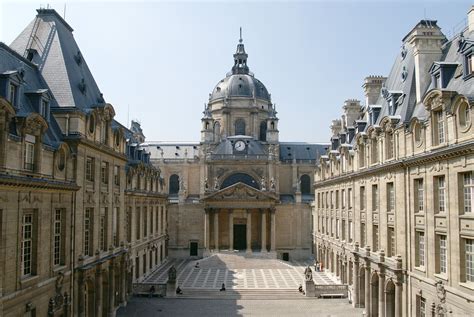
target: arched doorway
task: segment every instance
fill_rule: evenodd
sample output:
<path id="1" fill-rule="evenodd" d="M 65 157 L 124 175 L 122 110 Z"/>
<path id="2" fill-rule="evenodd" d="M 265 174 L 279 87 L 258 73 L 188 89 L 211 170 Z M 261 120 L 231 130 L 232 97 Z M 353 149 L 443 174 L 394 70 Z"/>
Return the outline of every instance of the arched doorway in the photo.
<path id="1" fill-rule="evenodd" d="M 90 279 L 88 279 L 85 284 L 85 297 L 84 304 L 85 316 L 94 316 L 95 314 L 95 289 L 93 281 Z"/>
<path id="2" fill-rule="evenodd" d="M 180 188 L 179 187 L 179 176 L 175 174 L 174 174 L 170 176 L 169 181 L 169 194 L 178 194 Z"/>
<path id="3" fill-rule="evenodd" d="M 386 283 L 385 292 L 385 316 L 388 317 L 394 317 L 395 315 L 395 285 L 391 279 Z"/>
<path id="4" fill-rule="evenodd" d="M 365 307 L 365 267 L 361 267 L 359 271 L 359 286 L 358 295 L 359 303 L 359 307 Z"/>
<path id="5" fill-rule="evenodd" d="M 379 285 L 379 278 L 377 273 L 373 273 L 371 277 L 371 316 L 378 316 L 378 305 L 379 297 L 378 299 Z"/>
<path id="6" fill-rule="evenodd" d="M 228 187 L 235 184 L 239 182 L 241 182 L 254 188 L 259 189 L 259 186 L 255 179 L 251 176 L 247 174 L 243 173 L 236 173 L 229 176 L 223 181 L 221 185 L 221 189 Z"/>

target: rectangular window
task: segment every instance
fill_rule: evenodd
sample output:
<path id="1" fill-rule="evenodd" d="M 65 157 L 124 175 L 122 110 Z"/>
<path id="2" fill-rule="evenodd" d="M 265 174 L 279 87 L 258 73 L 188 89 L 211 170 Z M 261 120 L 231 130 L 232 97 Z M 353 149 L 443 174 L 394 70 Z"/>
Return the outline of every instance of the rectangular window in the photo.
<path id="1" fill-rule="evenodd" d="M 334 202 L 333 191 L 331 191 L 330 194 L 330 208 L 333 209 L 334 207 Z"/>
<path id="2" fill-rule="evenodd" d="M 446 235 L 440 235 L 438 236 L 439 244 L 439 273 L 446 274 L 447 272 L 447 239 Z"/>
<path id="3" fill-rule="evenodd" d="M 336 219 L 336 229 L 335 227 L 336 231 L 336 238 L 339 239 L 339 229 L 340 231 L 339 224 L 339 219 Z"/>
<path id="4" fill-rule="evenodd" d="M 129 207 L 127 213 L 126 231 L 127 233 L 127 242 L 131 242 L 132 238 L 132 207 Z"/>
<path id="5" fill-rule="evenodd" d="M 353 240 L 353 223 L 350 219 L 349 221 L 349 242 L 352 242 Z"/>
<path id="6" fill-rule="evenodd" d="M 360 208 L 361 210 L 365 210 L 366 206 L 366 197 L 365 186 L 361 186 L 360 189 Z"/>
<path id="7" fill-rule="evenodd" d="M 87 208 L 85 209 L 84 222 L 84 255 L 87 256 L 91 256 L 92 254 L 92 237 L 93 233 L 92 229 L 93 209 L 91 208 Z"/>
<path id="8" fill-rule="evenodd" d="M 107 250 L 107 217 L 108 209 L 107 207 L 103 207 L 101 208 L 100 225 L 100 231 L 99 242 L 100 250 L 104 250 L 103 251 Z"/>
<path id="9" fill-rule="evenodd" d="M 114 183 L 116 186 L 120 186 L 120 166 L 116 165 L 114 167 Z"/>
<path id="10" fill-rule="evenodd" d="M 437 211 L 442 213 L 446 211 L 445 193 L 446 189 L 445 182 L 445 178 L 444 176 L 443 176 L 436 177 L 437 181 L 436 180 L 437 190 Z"/>
<path id="11" fill-rule="evenodd" d="M 63 235 L 62 229 L 63 227 L 63 213 L 61 209 L 56 209 L 54 214 L 53 237 L 53 265 L 56 266 L 63 264 L 63 242 L 62 234 Z"/>
<path id="12" fill-rule="evenodd" d="M 320 194 L 319 192 L 317 195 L 317 207 L 320 208 L 321 208 L 321 202 L 320 197 L 321 199 Z"/>
<path id="13" fill-rule="evenodd" d="M 352 209 L 352 188 L 349 188 L 348 191 L 348 209 Z"/>
<path id="14" fill-rule="evenodd" d="M 378 225 L 373 225 L 373 250 L 371 250 L 375 252 L 378 251 L 379 247 L 379 230 Z"/>
<path id="15" fill-rule="evenodd" d="M 43 117 L 47 120 L 49 119 L 49 104 L 46 100 L 42 100 L 41 103 L 41 112 L 40 112 Z"/>
<path id="16" fill-rule="evenodd" d="M 474 282 L 474 239 L 466 239 L 465 242 L 465 257 L 466 277 L 466 281 L 470 282 Z"/>
<path id="17" fill-rule="evenodd" d="M 101 143 L 107 144 L 108 139 L 108 135 L 107 131 L 108 129 L 107 124 L 106 122 L 102 122 L 101 126 L 100 137 Z"/>
<path id="18" fill-rule="evenodd" d="M 139 279 L 140 276 L 139 271 L 139 256 L 137 255 L 135 259 L 135 279 Z"/>
<path id="19" fill-rule="evenodd" d="M 103 184 L 108 184 L 109 174 L 109 163 L 103 161 L 101 164 L 101 180 Z"/>
<path id="20" fill-rule="evenodd" d="M 417 266 L 423 267 L 425 263 L 425 249 L 424 232 L 416 232 L 418 248 L 417 252 L 416 263 Z"/>
<path id="21" fill-rule="evenodd" d="M 419 306 L 418 304 L 418 317 L 424 317 L 428 316 L 426 314 L 427 311 L 426 306 L 426 299 L 420 296 L 416 296 L 418 297 Z"/>
<path id="22" fill-rule="evenodd" d="M 117 247 L 119 246 L 119 207 L 114 207 L 112 217 L 112 238 L 114 246 Z"/>
<path id="23" fill-rule="evenodd" d="M 473 54 L 470 55 L 466 57 L 467 67 L 467 75 L 474 73 L 474 61 Z"/>
<path id="24" fill-rule="evenodd" d="M 390 258 L 391 257 L 395 256 L 396 248 L 396 244 L 394 228 L 393 227 L 389 227 L 388 230 L 388 250 L 387 254 Z"/>
<path id="25" fill-rule="evenodd" d="M 87 157 L 86 160 L 86 180 L 88 181 L 92 181 L 93 183 L 94 179 L 95 169 L 94 158 L 90 157 Z"/>
<path id="26" fill-rule="evenodd" d="M 379 198 L 378 191 L 378 186 L 376 185 L 372 185 L 372 210 L 377 212 L 379 204 L 378 202 Z"/>
<path id="27" fill-rule="evenodd" d="M 148 217 L 147 207 L 143 207 L 143 232 L 144 232 L 143 236 L 146 237 L 148 234 L 148 226 L 147 215 Z"/>
<path id="28" fill-rule="evenodd" d="M 345 235 L 346 226 L 345 221 L 343 218 L 341 224 L 342 224 L 341 231 L 342 240 L 345 240 L 346 238 L 346 233 Z"/>
<path id="29" fill-rule="evenodd" d="M 361 234 L 360 232 L 361 236 L 360 238 L 361 242 L 361 247 L 365 247 L 366 245 L 366 225 L 365 223 L 361 223 Z"/>
<path id="30" fill-rule="evenodd" d="M 437 136 L 437 144 L 441 144 L 445 142 L 444 120 L 443 112 L 441 111 L 438 111 L 434 112 L 436 122 Z"/>
<path id="31" fill-rule="evenodd" d="M 395 208 L 395 200 L 394 183 L 392 182 L 388 183 L 387 184 L 387 211 L 389 212 L 393 212 Z"/>
<path id="32" fill-rule="evenodd" d="M 335 193 L 335 201 L 336 209 L 340 208 L 339 207 L 339 192 L 337 189 Z"/>
<path id="33" fill-rule="evenodd" d="M 135 211 L 136 217 L 136 240 L 140 240 L 141 236 L 141 211 L 140 207 L 136 207 L 136 213 Z"/>
<path id="34" fill-rule="evenodd" d="M 9 86 L 10 90 L 9 99 L 12 106 L 16 107 L 17 105 L 17 86 L 15 84 L 11 83 L 10 84 Z"/>
<path id="35" fill-rule="evenodd" d="M 341 199 L 342 197 L 341 205 L 342 209 L 344 209 L 346 205 L 346 199 L 345 190 L 343 190 L 345 189 L 341 190 Z"/>
<path id="36" fill-rule="evenodd" d="M 474 195 L 474 174 L 472 171 L 463 174 L 463 195 L 464 213 L 468 213 L 472 212 L 472 198 Z"/>
<path id="37" fill-rule="evenodd" d="M 33 243 L 34 217 L 33 213 L 24 213 L 22 221 L 22 230 L 21 253 L 21 268 L 22 276 L 27 276 L 32 274 L 33 250 Z"/>
<path id="38" fill-rule="evenodd" d="M 415 197 L 415 212 L 423 212 L 424 208 L 424 194 L 423 179 L 415 179 L 414 183 Z"/>
<path id="39" fill-rule="evenodd" d="M 34 150 L 36 138 L 35 136 L 27 134 L 25 137 L 25 142 L 24 163 L 24 169 L 30 171 L 34 171 Z"/>
<path id="40" fill-rule="evenodd" d="M 153 234 L 154 232 L 154 207 L 150 207 L 150 234 Z"/>

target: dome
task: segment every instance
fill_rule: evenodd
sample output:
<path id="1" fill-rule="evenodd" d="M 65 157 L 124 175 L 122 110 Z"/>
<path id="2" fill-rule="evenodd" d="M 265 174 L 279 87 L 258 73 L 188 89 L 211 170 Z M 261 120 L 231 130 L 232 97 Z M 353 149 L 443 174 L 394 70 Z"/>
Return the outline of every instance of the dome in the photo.
<path id="1" fill-rule="evenodd" d="M 239 97 L 252 98 L 262 99 L 269 102 L 271 101 L 270 96 L 264 84 L 253 76 L 249 74 L 231 74 L 225 78 L 220 81 L 215 87 L 212 92 L 210 96 L 209 102 L 224 98 L 225 96 L 229 98 L 235 97 Z"/>
<path id="2" fill-rule="evenodd" d="M 230 73 L 216 85 L 209 97 L 209 102 L 212 102 L 221 99 L 225 97 L 230 98 L 236 97 L 253 98 L 264 100 L 270 103 L 271 101 L 270 95 L 263 83 L 254 77 L 253 73 L 250 72 L 247 63 L 248 56 L 247 54 L 241 37 L 235 54 L 233 55 L 234 59 L 234 64 Z"/>

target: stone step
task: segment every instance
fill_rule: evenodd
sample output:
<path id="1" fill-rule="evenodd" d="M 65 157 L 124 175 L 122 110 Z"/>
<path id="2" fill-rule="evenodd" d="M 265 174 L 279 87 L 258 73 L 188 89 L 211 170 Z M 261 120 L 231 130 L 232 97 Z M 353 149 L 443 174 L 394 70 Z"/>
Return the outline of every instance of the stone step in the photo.
<path id="1" fill-rule="evenodd" d="M 185 288 L 181 290 L 183 291 L 183 295 L 176 295 L 176 298 L 192 298 L 227 299 L 308 299 L 308 298 L 299 293 L 296 289 L 229 289 L 225 291 L 221 291 L 213 289 Z"/>

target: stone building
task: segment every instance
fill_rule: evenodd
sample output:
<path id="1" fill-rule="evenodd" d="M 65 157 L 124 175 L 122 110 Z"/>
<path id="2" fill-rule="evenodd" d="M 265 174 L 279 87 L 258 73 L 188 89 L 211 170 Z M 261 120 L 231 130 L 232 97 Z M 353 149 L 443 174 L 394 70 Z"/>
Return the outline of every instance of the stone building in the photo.
<path id="1" fill-rule="evenodd" d="M 333 121 L 331 147 L 320 159 L 314 182 L 316 199 L 313 206 L 314 236 L 316 255 L 326 268 L 340 277 L 341 281 L 350 285 L 352 304 L 357 307 L 364 307 L 368 316 L 448 316 L 470 315 L 474 310 L 474 238 L 472 208 L 472 199 L 474 195 L 474 131 L 472 126 L 474 89 L 474 6 L 468 12 L 468 25 L 457 37 L 446 39 L 436 21 L 422 20 L 403 38 L 401 48 L 388 77 L 372 76 L 366 78 L 363 86 L 366 98 L 364 107 L 357 100 L 349 100 L 344 103 L 342 119 Z"/>
<path id="2" fill-rule="evenodd" d="M 134 281 L 139 281 L 149 272 L 163 261 L 166 254 L 166 201 L 159 169 L 151 165 L 148 154 L 140 148 L 140 143 L 146 141 L 140 127 L 135 122 L 130 131 L 114 119 L 115 113 L 113 106 L 105 101 L 72 35 L 72 28 L 52 9 L 40 9 L 36 17 L 9 47 L 0 43 L 0 103 L 1 107 L 0 132 L 0 314 L 6 316 L 30 315 L 113 316 L 118 305 L 125 305 Z"/>
<path id="3" fill-rule="evenodd" d="M 203 112 L 200 142 L 179 143 L 149 142 L 145 148 L 151 155 L 151 161 L 161 169 L 169 195 L 169 252 L 172 257 L 206 256 L 213 252 L 232 252 L 236 251 L 257 252 L 266 256 L 284 258 L 308 258 L 312 254 L 310 228 L 311 216 L 312 186 L 316 160 L 327 145 L 292 142 L 279 142 L 278 117 L 268 89 L 250 72 L 247 62 L 248 57 L 241 39 L 233 56 L 233 67 L 226 77 L 218 82 L 211 94 Z"/>

